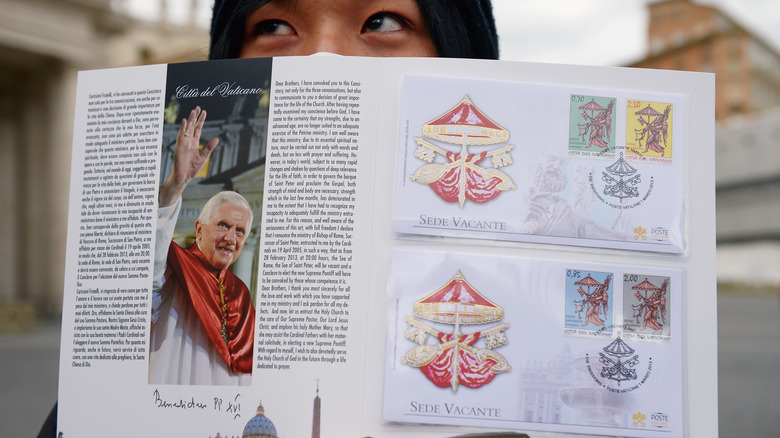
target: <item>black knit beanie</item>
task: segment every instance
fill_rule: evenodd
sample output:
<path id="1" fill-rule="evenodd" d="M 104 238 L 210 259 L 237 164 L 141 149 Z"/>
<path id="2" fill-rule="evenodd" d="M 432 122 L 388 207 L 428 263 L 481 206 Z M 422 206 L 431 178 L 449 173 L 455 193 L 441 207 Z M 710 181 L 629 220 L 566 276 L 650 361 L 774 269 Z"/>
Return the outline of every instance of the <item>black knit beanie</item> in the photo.
<path id="1" fill-rule="evenodd" d="M 498 59 L 498 38 L 490 0 L 416 0 L 439 57 L 492 59 Z M 248 17 L 269 0 L 215 0 L 211 25 L 211 37 L 209 59 L 238 58 L 243 43 L 245 23 Z"/>

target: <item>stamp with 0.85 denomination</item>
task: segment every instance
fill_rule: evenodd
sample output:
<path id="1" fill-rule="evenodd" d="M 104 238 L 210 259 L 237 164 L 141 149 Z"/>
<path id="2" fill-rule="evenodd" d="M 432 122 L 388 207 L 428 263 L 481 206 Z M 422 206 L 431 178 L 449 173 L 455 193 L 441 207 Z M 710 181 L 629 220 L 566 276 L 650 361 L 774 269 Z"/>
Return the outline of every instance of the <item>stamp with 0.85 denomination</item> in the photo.
<path id="1" fill-rule="evenodd" d="M 567 269 L 565 287 L 565 323 L 564 334 L 571 335 L 602 337 L 612 337 L 612 331 L 605 328 L 612 326 L 614 301 L 612 284 L 613 274 L 608 272 L 604 272 L 575 269 Z"/>

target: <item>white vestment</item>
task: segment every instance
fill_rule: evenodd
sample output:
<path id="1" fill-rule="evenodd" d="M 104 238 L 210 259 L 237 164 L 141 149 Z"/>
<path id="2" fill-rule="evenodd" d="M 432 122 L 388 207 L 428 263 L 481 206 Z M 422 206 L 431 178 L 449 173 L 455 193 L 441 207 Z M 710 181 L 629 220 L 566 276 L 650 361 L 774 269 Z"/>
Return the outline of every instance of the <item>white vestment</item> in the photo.
<path id="1" fill-rule="evenodd" d="M 176 282 L 166 282 L 165 275 L 168 250 L 173 234 L 181 206 L 181 197 L 175 205 L 158 209 L 154 262 L 152 308 L 152 326 L 150 342 L 149 375 L 149 383 L 156 384 L 223 385 L 249 385 L 251 381 L 251 374 L 237 373 L 231 371 L 210 340 L 195 310 L 190 303 L 186 293 Z"/>

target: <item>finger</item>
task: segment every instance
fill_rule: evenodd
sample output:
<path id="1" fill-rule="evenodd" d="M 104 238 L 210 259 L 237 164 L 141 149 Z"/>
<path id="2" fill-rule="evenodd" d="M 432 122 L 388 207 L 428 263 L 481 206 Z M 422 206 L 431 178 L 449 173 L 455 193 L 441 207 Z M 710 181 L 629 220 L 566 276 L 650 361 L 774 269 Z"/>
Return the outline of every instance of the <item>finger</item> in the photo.
<path id="1" fill-rule="evenodd" d="M 194 134 L 198 136 L 199 137 L 202 130 L 203 125 L 204 126 L 207 113 L 204 109 L 202 112 L 200 112 L 199 116 L 193 130 Z"/>
<path id="2" fill-rule="evenodd" d="M 200 111 L 197 121 L 197 125 L 203 126 L 202 125 L 204 124 L 207 112 L 205 110 L 201 110 L 203 111 Z"/>
<path id="3" fill-rule="evenodd" d="M 201 157 L 205 159 L 209 157 L 212 152 L 216 147 L 218 145 L 219 139 L 220 138 L 214 138 L 208 142 L 201 151 Z"/>
<path id="4" fill-rule="evenodd" d="M 191 111 L 189 118 L 189 123 L 191 127 L 195 122 L 200 114 L 201 110 L 202 109 L 198 106 Z"/>
<path id="5" fill-rule="evenodd" d="M 180 127 L 178 134 L 178 140 L 177 142 L 181 140 L 181 138 L 187 136 L 188 123 L 186 118 L 183 118 Z"/>
<path id="6" fill-rule="evenodd" d="M 186 127 L 184 131 L 185 137 L 189 137 L 192 133 L 193 127 L 197 120 L 200 111 L 200 107 L 197 107 L 191 111 L 187 119 Z"/>

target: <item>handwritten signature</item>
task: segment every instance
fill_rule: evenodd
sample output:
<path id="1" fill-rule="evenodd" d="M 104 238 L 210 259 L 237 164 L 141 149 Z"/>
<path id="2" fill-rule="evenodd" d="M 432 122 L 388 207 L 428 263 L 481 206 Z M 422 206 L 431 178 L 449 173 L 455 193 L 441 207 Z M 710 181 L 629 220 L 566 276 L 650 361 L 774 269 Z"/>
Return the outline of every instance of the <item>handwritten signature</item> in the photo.
<path id="1" fill-rule="evenodd" d="M 221 397 L 213 397 L 213 404 L 195 399 L 194 396 L 189 398 L 189 400 L 182 398 L 171 400 L 164 399 L 159 391 L 156 388 L 153 394 L 153 402 L 157 408 L 187 410 L 207 410 L 211 406 L 216 412 L 224 412 L 230 414 L 234 414 L 233 419 L 237 419 L 241 417 L 240 412 L 241 406 L 239 400 L 242 394 L 236 394 L 232 401 L 227 399 L 227 404 Z"/>

